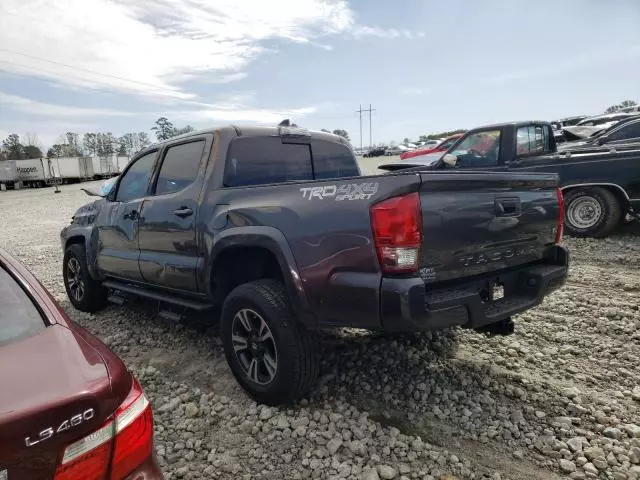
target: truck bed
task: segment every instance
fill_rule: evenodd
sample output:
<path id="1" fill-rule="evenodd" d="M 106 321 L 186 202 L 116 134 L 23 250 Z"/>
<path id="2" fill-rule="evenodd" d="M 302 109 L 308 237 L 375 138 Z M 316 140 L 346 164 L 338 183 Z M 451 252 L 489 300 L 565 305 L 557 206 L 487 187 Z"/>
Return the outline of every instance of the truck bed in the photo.
<path id="1" fill-rule="evenodd" d="M 453 282 L 483 274 L 541 261 L 553 249 L 558 219 L 557 175 L 536 173 L 446 172 L 407 172 L 398 172 L 328 181 L 296 182 L 239 189 L 232 188 L 217 192 L 216 203 L 203 211 L 206 219 L 211 214 L 212 223 L 220 222 L 220 228 L 245 227 L 248 232 L 267 226 L 280 232 L 290 247 L 308 303 L 309 310 L 315 312 L 321 325 L 347 325 L 366 328 L 381 328 L 383 316 L 380 289 L 384 278 L 398 279 L 404 275 L 387 275 L 382 272 L 373 239 L 370 211 L 371 206 L 389 198 L 418 191 L 420 198 L 423 241 L 420 250 L 420 271 L 414 277 L 424 286 Z M 215 219 L 224 216 L 231 225 Z"/>

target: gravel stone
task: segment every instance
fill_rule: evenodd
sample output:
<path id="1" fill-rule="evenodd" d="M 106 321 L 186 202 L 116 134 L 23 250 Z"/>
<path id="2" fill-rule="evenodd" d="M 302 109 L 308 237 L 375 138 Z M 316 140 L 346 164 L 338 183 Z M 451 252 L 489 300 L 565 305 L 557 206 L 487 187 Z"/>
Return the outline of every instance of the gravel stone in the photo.
<path id="1" fill-rule="evenodd" d="M 0 192 L 0 246 L 19 258 L 51 292 L 72 319 L 104 341 L 139 379 L 153 407 L 156 455 L 165 478 L 194 480 L 356 479 L 407 478 L 413 480 L 466 479 L 483 480 L 508 478 L 505 472 L 528 471 L 528 478 L 550 478 L 553 471 L 575 479 L 591 478 L 640 480 L 640 429 L 638 422 L 640 391 L 636 374 L 640 359 L 640 277 L 640 234 L 625 227 L 606 239 L 564 238 L 572 258 L 568 283 L 535 308 L 513 318 L 517 329 L 510 337 L 488 336 L 468 329 L 392 335 L 343 329 L 320 333 L 320 382 L 306 399 L 280 408 L 259 405 L 245 394 L 229 371 L 213 319 L 194 315 L 179 324 L 157 317 L 158 304 L 141 300 L 87 314 L 75 310 L 67 300 L 62 278 L 59 232 L 78 207 L 93 200 L 79 189 L 97 187 L 97 182 L 61 186 L 62 193 L 54 195 L 51 188 Z M 444 437 L 464 439 L 464 449 L 453 443 L 446 448 L 432 445 Z M 490 471 L 485 464 L 504 465 L 506 470 Z M 367 171 L 376 159 L 367 159 L 362 168 Z"/>
<path id="2" fill-rule="evenodd" d="M 616 439 L 620 439 L 622 436 L 622 432 L 619 428 L 608 427 L 603 431 L 603 435 L 609 438 Z"/>
<path id="3" fill-rule="evenodd" d="M 561 470 L 565 473 L 570 473 L 575 471 L 576 469 L 576 465 L 571 461 L 564 459 L 560 459 L 559 462 L 559 466 Z"/>
<path id="4" fill-rule="evenodd" d="M 379 465 L 378 464 L 377 469 L 379 475 L 382 480 L 391 480 L 397 477 L 398 476 L 398 472 L 393 468 L 387 465 Z"/>

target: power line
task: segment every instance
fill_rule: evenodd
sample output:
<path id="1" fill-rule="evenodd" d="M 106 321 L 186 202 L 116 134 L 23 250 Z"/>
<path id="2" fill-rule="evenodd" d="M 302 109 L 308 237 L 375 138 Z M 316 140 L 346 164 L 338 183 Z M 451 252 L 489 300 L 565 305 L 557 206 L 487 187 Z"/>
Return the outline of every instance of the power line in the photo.
<path id="1" fill-rule="evenodd" d="M 180 93 L 180 90 L 173 90 L 169 88 L 142 82 L 106 73 L 96 71 L 76 66 L 23 53 L 4 48 L 0 48 L 0 51 L 6 52 L 12 54 L 21 56 L 71 69 L 82 71 L 92 74 L 115 79 L 144 86 L 150 87 L 157 90 L 162 90 L 174 93 Z M 28 66 L 6 60 L 0 60 L 0 61 L 18 66 L 24 68 L 38 70 L 38 67 Z M 41 69 L 39 70 L 49 73 L 56 73 Z"/>

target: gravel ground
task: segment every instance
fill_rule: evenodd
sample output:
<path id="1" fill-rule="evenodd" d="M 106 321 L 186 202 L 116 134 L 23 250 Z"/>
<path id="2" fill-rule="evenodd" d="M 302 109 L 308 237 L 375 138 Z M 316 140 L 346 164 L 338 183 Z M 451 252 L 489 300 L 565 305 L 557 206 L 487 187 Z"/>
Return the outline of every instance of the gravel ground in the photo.
<path id="1" fill-rule="evenodd" d="M 323 335 L 322 376 L 314 395 L 292 408 L 268 408 L 251 401 L 236 384 L 224 360 L 221 344 L 214 329 L 204 331 L 195 320 L 184 326 L 154 316 L 155 305 L 140 301 L 123 307 L 110 306 L 94 316 L 75 311 L 67 301 L 62 281 L 59 232 L 77 208 L 90 199 L 74 184 L 53 195 L 53 189 L 0 192 L 0 222 L 3 227 L 0 245 L 22 260 L 53 293 L 72 318 L 98 336 L 120 355 L 141 381 L 154 407 L 158 458 L 167 479 L 293 479 L 297 478 L 348 479 L 545 479 L 564 478 L 640 479 L 640 227 L 626 227 L 607 240 L 565 239 L 573 256 L 568 286 L 548 298 L 543 305 L 516 318 L 516 333 L 508 337 L 489 337 L 462 329 L 413 337 L 390 337 L 353 331 L 341 331 Z"/>

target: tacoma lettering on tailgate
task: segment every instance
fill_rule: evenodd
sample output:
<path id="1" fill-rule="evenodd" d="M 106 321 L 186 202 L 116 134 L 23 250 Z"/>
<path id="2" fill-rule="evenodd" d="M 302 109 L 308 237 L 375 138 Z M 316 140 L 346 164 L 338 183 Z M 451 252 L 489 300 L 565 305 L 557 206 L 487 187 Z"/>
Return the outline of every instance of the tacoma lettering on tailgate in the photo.
<path id="1" fill-rule="evenodd" d="M 322 200 L 328 198 L 332 198 L 336 201 L 353 200 L 362 200 L 369 199 L 378 192 L 379 183 L 360 183 L 358 184 L 352 184 L 330 185 L 300 188 L 303 198 L 310 200 L 314 199 Z"/>
<path id="2" fill-rule="evenodd" d="M 530 245 L 531 246 L 513 247 L 494 251 L 487 253 L 480 253 L 471 255 L 467 255 L 459 258 L 459 261 L 466 267 L 485 264 L 504 260 L 515 257 L 530 255 L 535 256 L 537 252 L 534 246 Z"/>

